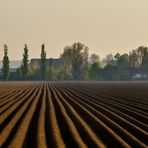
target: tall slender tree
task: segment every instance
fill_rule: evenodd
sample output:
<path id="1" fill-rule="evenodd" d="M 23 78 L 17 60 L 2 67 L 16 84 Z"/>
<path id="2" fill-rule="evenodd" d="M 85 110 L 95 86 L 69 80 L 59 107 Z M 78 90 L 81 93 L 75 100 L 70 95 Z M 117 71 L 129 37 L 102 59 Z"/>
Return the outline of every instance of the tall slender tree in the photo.
<path id="1" fill-rule="evenodd" d="M 46 68 L 46 55 L 45 46 L 46 45 L 42 44 L 41 49 L 41 58 L 40 69 L 41 79 L 44 80 L 45 80 L 46 70 L 47 66 Z"/>
<path id="2" fill-rule="evenodd" d="M 2 69 L 4 80 L 8 80 L 9 78 L 9 62 L 8 51 L 8 47 L 5 43 L 4 46 L 4 51 L 3 64 Z"/>
<path id="3" fill-rule="evenodd" d="M 28 53 L 28 49 L 27 44 L 25 44 L 23 56 L 21 67 L 22 71 L 22 76 L 24 80 L 26 80 L 29 72 L 29 64 Z"/>

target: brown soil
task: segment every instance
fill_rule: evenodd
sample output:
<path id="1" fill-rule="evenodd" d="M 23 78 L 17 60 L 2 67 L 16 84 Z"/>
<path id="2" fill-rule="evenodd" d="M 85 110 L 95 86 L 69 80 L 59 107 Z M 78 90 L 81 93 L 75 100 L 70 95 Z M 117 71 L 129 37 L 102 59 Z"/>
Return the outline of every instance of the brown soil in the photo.
<path id="1" fill-rule="evenodd" d="M 109 147 L 148 147 L 148 82 L 1 82 L 0 85 L 0 147 L 4 148 L 8 147 L 12 148 L 31 147 L 37 147 L 41 148 L 52 147 L 70 147 L 68 148 L 77 147 L 102 147 L 100 148 Z"/>

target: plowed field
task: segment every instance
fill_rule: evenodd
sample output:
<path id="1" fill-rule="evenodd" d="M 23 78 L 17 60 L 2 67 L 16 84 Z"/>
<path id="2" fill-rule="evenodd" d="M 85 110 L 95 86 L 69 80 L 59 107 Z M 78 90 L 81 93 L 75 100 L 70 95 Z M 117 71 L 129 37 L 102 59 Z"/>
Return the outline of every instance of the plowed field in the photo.
<path id="1" fill-rule="evenodd" d="M 4 148 L 8 147 L 13 148 L 32 148 L 37 147 L 41 148 L 52 147 L 58 147 L 62 148 L 64 147 L 73 148 L 81 147 L 79 148 L 88 147 L 92 148 L 99 147 L 103 148 L 106 147 L 119 147 L 117 148 L 126 147 L 148 147 L 148 82 L 5 82 L 1 82 L 0 85 L 0 147 Z"/>

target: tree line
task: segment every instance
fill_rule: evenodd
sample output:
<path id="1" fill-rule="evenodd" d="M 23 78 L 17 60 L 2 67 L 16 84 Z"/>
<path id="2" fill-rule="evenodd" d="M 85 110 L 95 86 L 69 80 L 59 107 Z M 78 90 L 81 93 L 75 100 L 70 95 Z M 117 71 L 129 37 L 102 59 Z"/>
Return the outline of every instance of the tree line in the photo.
<path id="1" fill-rule="evenodd" d="M 29 63 L 29 57 L 27 44 L 25 44 L 23 56 L 21 66 L 17 69 L 16 74 L 17 75 L 16 79 L 19 80 L 28 80 L 28 79 L 30 76 L 30 69 L 31 71 Z M 3 63 L 2 68 L 3 76 L 3 80 L 9 80 L 10 73 L 9 71 L 10 67 L 9 65 L 10 63 L 8 55 L 8 47 L 5 43 L 4 48 L 4 52 Z M 45 73 L 47 65 L 46 62 L 46 55 L 45 46 L 46 45 L 42 44 L 41 49 L 41 59 L 40 70 L 41 80 L 45 80 Z"/>
<path id="2" fill-rule="evenodd" d="M 100 56 L 94 53 L 89 56 L 89 49 L 86 45 L 79 42 L 75 42 L 70 46 L 66 46 L 61 54 L 59 58 L 59 66 L 57 67 L 52 64 L 52 58 L 47 59 L 46 52 L 44 43 L 41 47 L 40 62 L 39 68 L 35 70 L 31 68 L 29 61 L 29 57 L 27 44 L 25 44 L 23 56 L 21 65 L 16 72 L 16 76 L 15 80 L 133 80 L 137 79 L 144 80 L 148 79 L 148 47 L 141 46 L 129 52 L 129 54 L 126 53 L 122 54 L 118 53 L 114 55 L 110 54 L 106 55 L 101 61 Z M 9 80 L 9 67 L 8 46 L 4 44 L 4 53 L 2 70 L 3 74 L 3 80 Z"/>

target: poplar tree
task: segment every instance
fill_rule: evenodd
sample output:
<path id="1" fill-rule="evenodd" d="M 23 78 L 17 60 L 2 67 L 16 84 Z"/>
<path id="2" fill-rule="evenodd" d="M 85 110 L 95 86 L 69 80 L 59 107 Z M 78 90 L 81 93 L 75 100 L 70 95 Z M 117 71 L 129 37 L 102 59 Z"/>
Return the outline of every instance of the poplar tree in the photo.
<path id="1" fill-rule="evenodd" d="M 29 64 L 28 53 L 28 49 L 27 44 L 25 44 L 23 56 L 21 67 L 22 71 L 22 76 L 24 80 L 26 80 L 29 72 Z"/>
<path id="2" fill-rule="evenodd" d="M 4 80 L 8 80 L 9 78 L 9 62 L 8 51 L 8 47 L 5 43 L 4 46 L 4 51 L 3 64 L 2 69 Z"/>
<path id="3" fill-rule="evenodd" d="M 41 79 L 44 80 L 45 80 L 46 68 L 46 55 L 45 46 L 46 45 L 42 44 L 41 49 L 41 60 L 40 67 Z"/>

